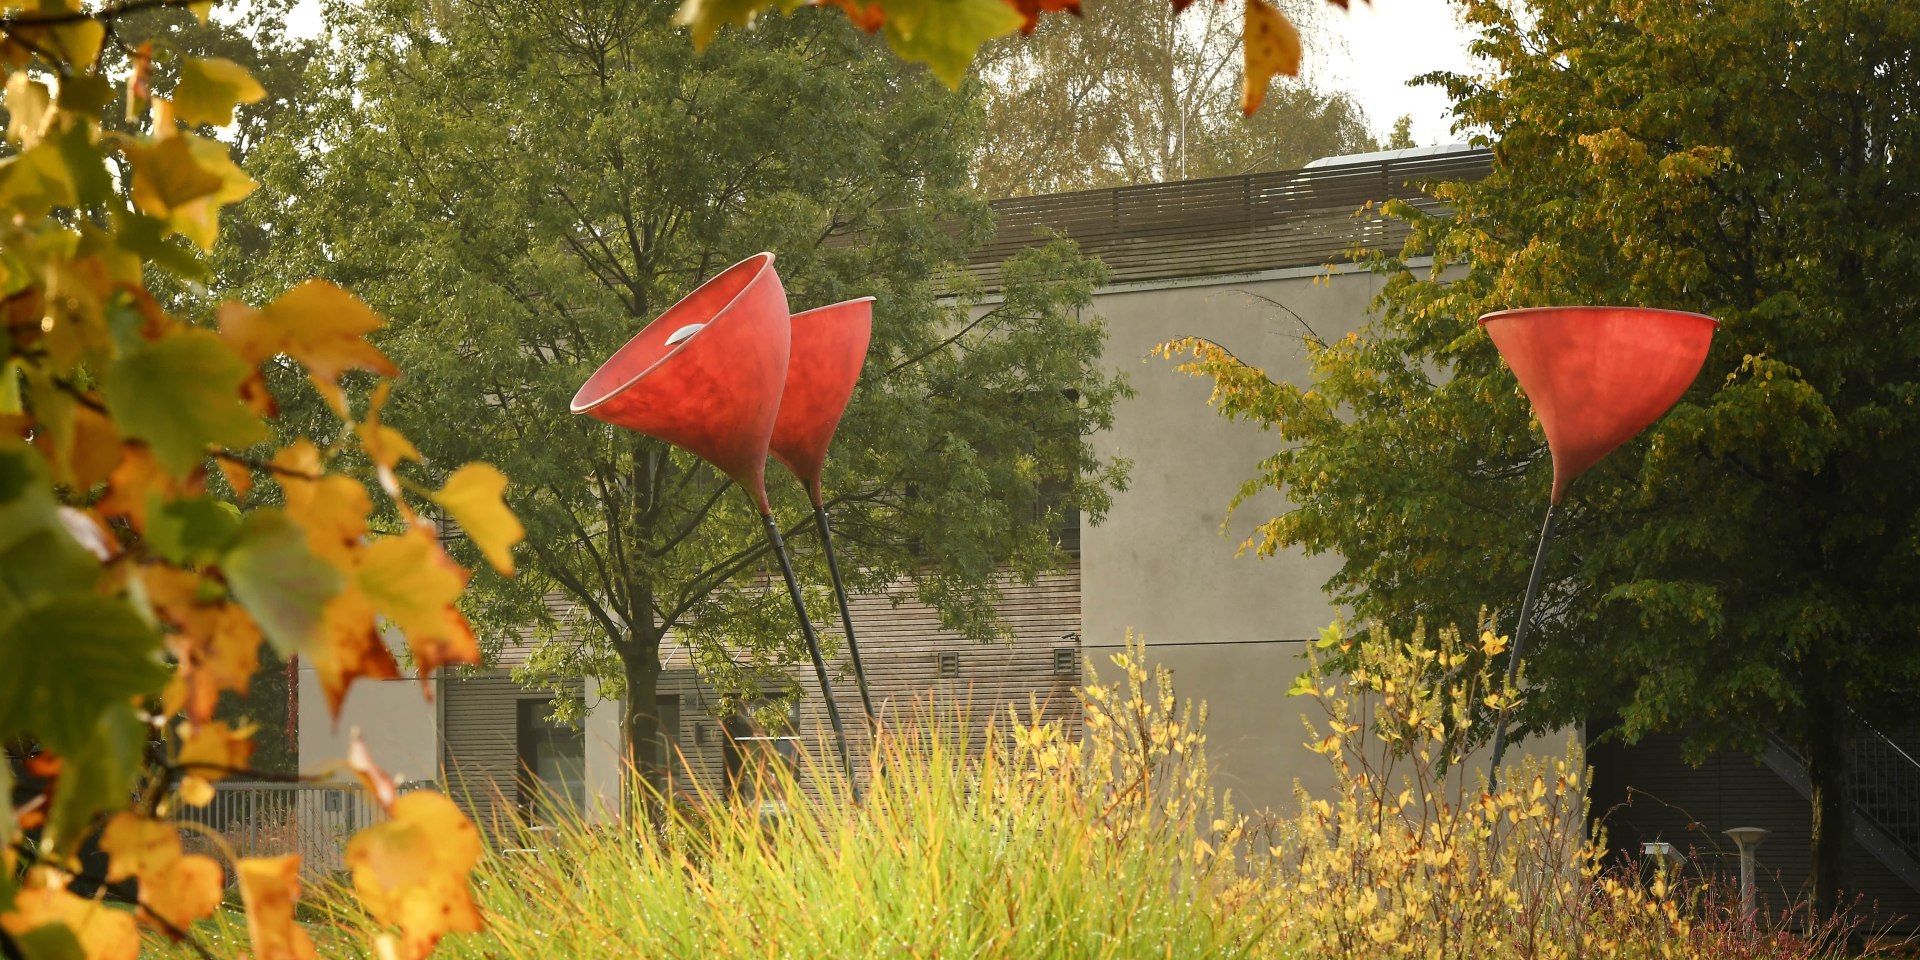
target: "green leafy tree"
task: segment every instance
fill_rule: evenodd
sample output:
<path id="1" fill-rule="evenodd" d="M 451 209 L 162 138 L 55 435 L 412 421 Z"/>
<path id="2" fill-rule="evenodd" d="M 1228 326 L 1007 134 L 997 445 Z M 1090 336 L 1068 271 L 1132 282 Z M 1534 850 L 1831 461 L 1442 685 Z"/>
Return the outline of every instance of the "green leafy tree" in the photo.
<path id="1" fill-rule="evenodd" d="M 380 343 L 410 374 L 384 412 L 443 470 L 477 458 L 495 462 L 516 482 L 506 496 L 530 531 L 519 578 L 476 580 L 477 609 L 497 635 L 562 619 L 578 642 L 551 644 L 535 665 L 549 675 L 599 675 L 624 695 L 627 749 L 642 770 L 662 764 L 655 694 L 667 632 L 692 644 L 704 674 L 724 690 L 747 692 L 770 668 L 804 657 L 785 598 L 760 580 L 773 572 L 748 497 L 682 451 L 567 411 L 573 391 L 634 332 L 702 280 L 753 251 L 772 249 L 795 309 L 871 293 L 879 298 L 867 371 L 840 433 L 825 485 L 853 591 L 871 591 L 909 579 L 951 626 L 981 639 L 996 634 L 995 577 L 1030 576 L 1062 559 L 1053 534 L 1072 512 L 1099 517 L 1122 469 L 1093 455 L 1084 437 L 1107 424 L 1123 385 L 1098 367 L 1103 327 L 1083 313 L 1102 270 L 1058 244 L 1009 263 L 1007 287 L 992 305 L 968 293 L 959 264 L 989 228 L 985 206 L 971 199 L 966 175 L 973 126 L 966 102 L 895 61 L 830 11 L 805 11 L 720 37 L 699 55 L 666 23 L 670 11 L 651 1 L 554 6 L 532 0 L 427 3 L 388 0 L 330 10 L 339 28 L 313 121 L 262 172 L 290 215 L 275 254 L 286 273 L 314 270 L 350 283 L 395 319 Z M 778 517 L 799 528 L 808 511 L 797 483 L 770 473 Z M 807 526 L 794 532 L 806 581 L 827 582 Z"/>
<path id="2" fill-rule="evenodd" d="M 1312 383 L 1275 385 L 1210 344 L 1186 343 L 1222 385 L 1222 411 L 1273 426 L 1286 442 L 1248 489 L 1276 488 L 1295 505 L 1263 527 L 1259 548 L 1337 552 L 1345 561 L 1328 588 L 1363 617 L 1469 623 L 1486 602 L 1511 630 L 1549 483 L 1550 462 L 1531 410 L 1475 318 L 1496 308 L 1569 303 L 1631 304 L 1698 310 L 1722 319 L 1705 372 L 1671 415 L 1574 484 L 1546 575 L 1523 715 L 1532 728 L 1612 717 L 1628 741 L 1657 730 L 1682 733 L 1693 757 L 1715 748 L 1758 751 L 1773 734 L 1807 757 L 1813 796 L 1815 906 L 1825 912 L 1837 904 L 1848 837 L 1847 744 L 1858 723 L 1908 718 L 1920 676 L 1920 494 L 1910 480 L 1920 448 L 1920 168 L 1912 161 L 1920 136 L 1920 8 L 1889 0 L 1736 0 L 1707 7 L 1684 0 L 1656 0 L 1624 8 L 1561 0 L 1531 0 L 1518 15 L 1489 0 L 1465 3 L 1492 73 L 1438 78 L 1454 97 L 1456 122 L 1493 146 L 1495 167 L 1482 182 L 1441 187 L 1456 215 L 1417 221 L 1405 257 L 1432 253 L 1431 268 L 1387 257 L 1380 319 L 1358 336 L 1312 346 Z"/>
<path id="3" fill-rule="evenodd" d="M 1276 84 L 1257 113 L 1245 118 L 1233 93 L 1242 82 L 1241 35 L 1245 14 L 1237 5 L 1202 3 L 1178 13 L 1167 5 L 1121 0 L 1090 0 L 1081 19 L 1045 18 L 1032 35 L 998 40 L 984 52 L 976 68 L 986 118 L 974 168 L 981 193 L 993 198 L 1297 168 L 1316 158 L 1375 148 L 1362 111 L 1349 94 L 1324 92 L 1300 81 Z M 1298 0 L 1281 6 L 1298 22 L 1311 24 L 1318 3 Z"/>

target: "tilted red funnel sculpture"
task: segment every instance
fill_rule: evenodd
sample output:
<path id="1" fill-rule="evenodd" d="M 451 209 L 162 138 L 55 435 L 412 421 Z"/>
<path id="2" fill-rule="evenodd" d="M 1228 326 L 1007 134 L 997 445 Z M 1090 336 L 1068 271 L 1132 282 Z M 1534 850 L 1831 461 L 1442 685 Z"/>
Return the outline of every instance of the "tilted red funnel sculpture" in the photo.
<path id="1" fill-rule="evenodd" d="M 1547 514 L 1520 613 L 1507 673 L 1509 685 L 1515 680 L 1554 527 L 1555 511 L 1573 480 L 1666 413 L 1692 384 L 1704 363 L 1717 320 L 1701 314 L 1649 308 L 1574 306 L 1507 310 L 1488 314 L 1480 319 L 1503 358 L 1513 370 L 1544 428 L 1554 466 L 1554 480 Z M 1505 717 L 1496 725 L 1491 764 L 1497 770 L 1505 748 Z"/>
<path id="2" fill-rule="evenodd" d="M 791 319 L 791 351 L 784 391 L 772 434 L 771 453 L 800 479 L 811 500 L 837 598 L 857 682 L 870 731 L 876 729 L 877 720 L 852 623 L 847 594 L 838 568 L 822 491 L 822 474 L 830 443 L 858 381 L 871 339 L 873 297 L 863 297 L 794 314 Z"/>
<path id="3" fill-rule="evenodd" d="M 768 539 L 779 562 L 812 659 L 850 784 L 854 773 L 823 657 L 765 491 L 765 466 L 787 377 L 791 340 L 789 306 L 770 253 L 760 253 L 724 270 L 665 311 L 604 363 L 575 394 L 569 409 L 679 446 L 714 464 L 748 492 L 758 507 Z"/>

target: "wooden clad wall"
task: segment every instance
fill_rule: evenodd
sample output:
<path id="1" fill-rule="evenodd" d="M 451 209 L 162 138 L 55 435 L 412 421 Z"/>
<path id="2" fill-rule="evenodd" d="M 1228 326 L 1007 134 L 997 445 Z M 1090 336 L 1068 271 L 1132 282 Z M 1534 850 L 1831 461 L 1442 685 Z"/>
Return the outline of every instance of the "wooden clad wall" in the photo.
<path id="1" fill-rule="evenodd" d="M 883 718 L 910 719 L 931 702 L 966 717 L 974 743 L 988 724 L 1006 719 L 1010 705 L 1021 713 L 1075 725 L 1070 734 L 1078 736 L 1079 704 L 1073 693 L 1085 674 L 1079 651 L 1080 602 L 1078 561 L 1068 569 L 1038 578 L 1034 584 L 1004 583 L 998 612 L 1013 638 L 1006 642 L 973 643 L 942 627 L 934 610 L 912 598 L 907 587 L 890 594 L 852 598 L 851 607 L 872 695 Z M 723 779 L 720 721 L 714 696 L 690 671 L 674 670 L 660 693 L 681 695 L 679 745 L 685 759 L 680 770 L 698 778 L 700 787 L 718 792 Z M 842 648 L 829 676 L 855 758 L 865 757 L 872 748 L 838 618 L 815 626 L 824 642 Z M 805 692 L 799 715 L 800 734 L 817 756 L 830 756 L 832 748 L 825 705 L 811 666 L 802 662 L 786 671 Z M 1071 673 L 1059 677 L 1054 674 L 1054 650 L 1063 648 L 1074 650 Z M 942 678 L 938 672 L 941 652 L 958 654 L 958 677 Z M 686 663 L 684 651 L 668 651 L 667 664 Z"/>
<path id="2" fill-rule="evenodd" d="M 940 626 L 935 610 L 913 598 L 909 586 L 884 595 L 852 597 L 851 607 L 876 707 L 884 717 L 911 718 L 931 701 L 967 717 L 975 743 L 987 724 L 1006 719 L 1009 705 L 1028 715 L 1074 724 L 1071 735 L 1078 736 L 1079 707 L 1074 692 L 1085 672 L 1079 653 L 1080 581 L 1077 560 L 1067 569 L 1038 578 L 1034 584 L 1004 582 L 999 613 L 1012 638 L 1006 642 L 973 643 Z M 525 663 L 532 647 L 518 639 L 499 651 L 494 668 L 449 678 L 443 692 L 445 706 L 443 763 L 448 786 L 479 823 L 489 826 L 504 822 L 519 766 L 516 718 L 518 700 L 550 698 L 549 689 L 521 687 L 510 678 L 511 668 Z M 724 789 L 721 713 L 715 694 L 688 666 L 686 651 L 668 639 L 658 696 L 677 699 L 678 721 L 670 732 L 677 753 L 673 789 L 684 794 Z M 871 747 L 838 619 L 815 625 L 825 643 L 840 650 L 831 678 L 853 751 L 863 758 Z M 803 662 L 787 670 L 805 693 L 797 719 L 809 748 L 830 755 L 826 712 L 811 665 Z M 958 677 L 942 678 L 938 672 L 942 651 L 958 656 Z M 1070 673 L 1055 675 L 1055 649 L 1074 650 Z"/>
<path id="3" fill-rule="evenodd" d="M 1343 261 L 1354 248 L 1385 249 L 1398 245 L 1406 236 L 1406 224 L 1379 216 L 1379 204 L 1395 198 L 1432 212 L 1443 207 L 1423 189 L 1428 184 L 1452 180 L 1478 180 L 1490 169 L 1490 153 L 1478 150 L 1295 170 L 1008 199 L 994 201 L 995 238 L 973 253 L 968 269 L 989 291 L 1000 288 L 1002 261 L 1039 241 L 1039 229 L 1063 233 L 1108 266 L 1112 283 L 1210 276 Z"/>
<path id="4" fill-rule="evenodd" d="M 461 675 L 448 677 L 441 691 L 444 698 L 442 764 L 449 793 L 487 833 L 497 833 L 509 820 L 512 806 L 517 802 L 516 778 L 520 771 L 517 722 L 518 702 L 527 699 L 545 701 L 553 697 L 550 689 L 525 687 L 515 683 L 505 669 L 463 671 Z M 571 681 L 573 696 L 582 694 L 582 680 Z"/>

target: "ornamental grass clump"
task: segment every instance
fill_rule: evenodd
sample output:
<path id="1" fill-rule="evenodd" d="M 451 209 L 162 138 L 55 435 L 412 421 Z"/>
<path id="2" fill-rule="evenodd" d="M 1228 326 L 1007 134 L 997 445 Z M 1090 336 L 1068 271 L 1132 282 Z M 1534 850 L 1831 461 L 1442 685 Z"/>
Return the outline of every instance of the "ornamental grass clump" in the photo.
<path id="1" fill-rule="evenodd" d="M 889 724 L 880 738 L 861 806 L 850 803 L 832 750 L 801 758 L 797 776 L 774 774 L 750 802 L 701 793 L 664 806 L 651 796 L 634 797 L 633 829 L 564 817 L 544 830 L 503 838 L 474 877 L 486 931 L 444 940 L 441 956 L 484 958 L 732 958 L 967 957 L 971 958 L 1278 957 L 1250 878 L 1215 852 L 1238 844 L 1207 785 L 1203 736 L 1191 709 L 1178 710 L 1165 676 L 1150 677 L 1135 655 L 1121 658 L 1125 684 L 1087 692 L 1084 743 L 1067 724 L 1026 722 L 1009 712 L 973 735 L 964 719 L 927 711 Z M 337 951 L 370 942 L 374 929 L 348 899 L 324 896 L 328 945 Z"/>

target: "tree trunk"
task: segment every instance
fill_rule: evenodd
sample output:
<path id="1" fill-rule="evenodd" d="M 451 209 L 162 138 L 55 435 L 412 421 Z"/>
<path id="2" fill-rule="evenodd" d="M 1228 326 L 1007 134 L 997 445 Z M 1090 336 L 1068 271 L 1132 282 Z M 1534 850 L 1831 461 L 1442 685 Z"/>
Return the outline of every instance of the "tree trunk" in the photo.
<path id="1" fill-rule="evenodd" d="M 615 645 L 623 668 L 625 684 L 621 726 L 629 775 L 639 775 L 652 789 L 648 793 L 657 797 L 666 789 L 668 761 L 658 707 L 658 682 L 662 672 L 659 656 L 660 638 L 632 635 L 627 642 Z M 650 802 L 645 805 L 650 812 L 656 805 Z"/>
<path id="2" fill-rule="evenodd" d="M 1807 702 L 1809 720 L 1804 744 L 1811 792 L 1812 813 L 1810 875 L 1812 919 L 1816 921 L 1832 916 L 1841 905 L 1841 895 L 1846 886 L 1846 855 L 1851 836 L 1853 806 L 1848 789 L 1850 734 L 1844 702 L 1823 688 Z"/>

